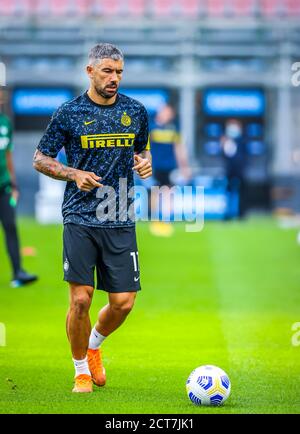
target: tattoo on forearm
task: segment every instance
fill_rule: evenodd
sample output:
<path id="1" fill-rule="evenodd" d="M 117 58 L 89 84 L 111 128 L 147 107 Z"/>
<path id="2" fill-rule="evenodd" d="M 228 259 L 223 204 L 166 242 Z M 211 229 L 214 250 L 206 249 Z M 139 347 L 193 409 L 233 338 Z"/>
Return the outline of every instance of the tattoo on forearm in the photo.
<path id="1" fill-rule="evenodd" d="M 59 162 L 53 158 L 45 155 L 36 149 L 33 160 L 33 165 L 36 170 L 56 180 L 73 181 L 75 180 L 76 169 L 68 167 Z"/>

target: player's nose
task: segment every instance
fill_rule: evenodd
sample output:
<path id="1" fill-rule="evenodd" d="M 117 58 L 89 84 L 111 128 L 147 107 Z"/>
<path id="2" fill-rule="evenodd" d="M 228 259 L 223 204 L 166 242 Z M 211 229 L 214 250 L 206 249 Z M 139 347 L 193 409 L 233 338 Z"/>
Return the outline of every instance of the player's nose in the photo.
<path id="1" fill-rule="evenodd" d="M 116 71 L 113 71 L 111 76 L 111 80 L 112 84 L 116 84 L 118 81 L 118 77 Z"/>

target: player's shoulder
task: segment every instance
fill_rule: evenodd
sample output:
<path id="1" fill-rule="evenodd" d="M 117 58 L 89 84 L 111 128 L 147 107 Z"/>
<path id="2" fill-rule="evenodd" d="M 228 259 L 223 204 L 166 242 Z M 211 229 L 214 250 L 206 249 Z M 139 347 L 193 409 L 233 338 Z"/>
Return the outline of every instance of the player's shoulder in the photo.
<path id="1" fill-rule="evenodd" d="M 56 111 L 56 114 L 59 115 L 69 114 L 77 111 L 80 110 L 83 104 L 86 104 L 86 99 L 85 101 L 84 95 L 79 95 L 65 102 L 61 105 L 60 105 Z"/>
<path id="2" fill-rule="evenodd" d="M 133 98 L 121 93 L 119 93 L 119 103 L 124 105 L 125 106 L 129 107 L 134 110 L 141 113 L 147 113 L 145 106 L 139 101 Z"/>

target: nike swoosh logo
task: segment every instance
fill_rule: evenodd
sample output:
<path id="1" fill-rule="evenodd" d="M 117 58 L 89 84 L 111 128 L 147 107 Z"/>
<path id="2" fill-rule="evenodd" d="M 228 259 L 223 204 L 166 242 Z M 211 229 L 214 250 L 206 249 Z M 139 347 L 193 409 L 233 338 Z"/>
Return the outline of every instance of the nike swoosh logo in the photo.
<path id="1" fill-rule="evenodd" d="M 138 278 L 134 277 L 134 281 L 137 282 L 140 278 L 140 276 L 136 277 Z"/>
<path id="2" fill-rule="evenodd" d="M 85 120 L 84 125 L 88 125 L 96 121 L 97 120 L 91 120 L 93 121 L 88 121 L 86 122 Z"/>

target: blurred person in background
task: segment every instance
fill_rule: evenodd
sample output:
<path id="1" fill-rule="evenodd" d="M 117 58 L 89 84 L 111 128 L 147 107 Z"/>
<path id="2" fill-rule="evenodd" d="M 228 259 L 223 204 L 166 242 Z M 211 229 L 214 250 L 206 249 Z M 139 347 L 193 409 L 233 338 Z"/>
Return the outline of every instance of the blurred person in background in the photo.
<path id="1" fill-rule="evenodd" d="M 229 193 L 238 192 L 239 196 L 239 203 L 238 214 L 239 218 L 244 218 L 246 210 L 245 178 L 246 156 L 245 145 L 243 137 L 243 129 L 242 124 L 239 120 L 232 118 L 233 119 L 228 119 L 225 125 L 225 134 L 221 139 L 222 153 L 225 163 L 225 168 L 227 180 L 227 190 Z"/>
<path id="2" fill-rule="evenodd" d="M 19 242 L 16 223 L 16 206 L 19 195 L 14 168 L 12 152 L 12 126 L 9 118 L 2 113 L 2 107 L 4 103 L 4 94 L 0 89 L 0 220 L 4 229 L 6 245 L 12 268 L 12 274 L 11 287 L 18 287 L 28 284 L 37 280 L 37 276 L 28 273 L 22 269 L 21 263 L 21 259 Z"/>
<path id="3" fill-rule="evenodd" d="M 170 176 L 174 169 L 179 168 L 182 178 L 186 181 L 191 178 L 191 170 L 188 161 L 188 157 L 186 148 L 181 138 L 174 108 L 168 104 L 164 104 L 157 113 L 151 126 L 150 133 L 150 138 L 152 154 L 152 162 L 153 172 L 156 184 L 160 187 L 166 186 L 171 188 L 172 184 Z M 162 236 L 171 236 L 174 230 L 170 222 L 162 221 L 153 221 L 150 226 L 150 230 L 153 235 Z M 159 196 L 155 193 L 151 198 L 151 207 L 153 211 L 158 208 L 159 200 Z M 169 194 L 169 210 L 171 207 L 170 203 L 171 199 Z M 166 199 L 166 193 L 163 198 Z"/>

